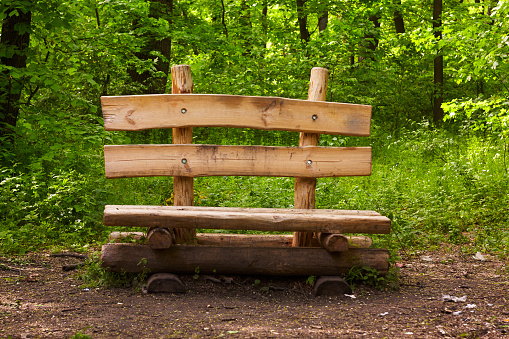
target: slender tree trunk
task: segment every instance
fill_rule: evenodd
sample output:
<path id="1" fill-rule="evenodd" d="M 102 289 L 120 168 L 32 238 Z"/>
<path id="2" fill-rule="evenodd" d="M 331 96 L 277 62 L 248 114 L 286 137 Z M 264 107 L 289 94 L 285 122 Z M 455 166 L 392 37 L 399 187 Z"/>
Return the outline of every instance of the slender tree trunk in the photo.
<path id="1" fill-rule="evenodd" d="M 268 36 L 267 38 L 268 32 L 268 0 L 264 0 L 263 4 L 262 15 L 262 24 L 263 44 L 263 48 L 266 48 L 267 46 Z"/>
<path id="2" fill-rule="evenodd" d="M 443 119 L 444 113 L 441 107 L 443 100 L 443 84 L 444 80 L 443 75 L 443 59 L 442 50 L 437 50 L 438 55 L 434 58 L 434 84 L 433 107 L 433 121 L 436 123 L 440 123 Z M 443 5 L 441 0 L 433 0 L 433 24 L 434 34 L 437 44 L 442 38 L 442 32 L 441 28 L 442 24 L 441 18 Z"/>
<path id="3" fill-rule="evenodd" d="M 225 18 L 226 9 L 225 8 L 224 0 L 221 0 L 222 11 L 221 15 L 221 21 L 224 31 L 225 37 L 229 38 L 228 37 L 228 31 Z"/>
<path id="4" fill-rule="evenodd" d="M 148 35 L 148 43 L 143 47 L 141 51 L 135 54 L 140 60 L 144 60 L 153 59 L 154 57 L 151 52 L 156 51 L 162 54 L 167 60 L 159 59 L 155 64 L 156 70 L 164 74 L 164 76 L 153 76 L 151 72 L 147 71 L 140 73 L 138 73 L 136 69 L 129 69 L 128 71 L 129 75 L 133 81 L 145 86 L 145 88 L 142 92 L 142 94 L 148 94 L 165 93 L 169 70 L 169 62 L 171 55 L 171 37 L 166 37 L 162 38 L 150 35 L 150 32 Z M 173 7 L 173 0 L 152 0 L 150 3 L 150 17 L 159 18 L 161 17 L 171 22 L 171 14 Z"/>
<path id="5" fill-rule="evenodd" d="M 374 52 L 378 46 L 379 42 L 377 35 L 372 33 L 368 33 L 366 36 L 369 42 L 368 45 L 368 49 L 372 50 Z M 369 19 L 373 24 L 376 30 L 377 29 L 381 27 L 380 20 L 379 22 L 380 16 L 379 12 L 378 14 L 370 15 Z"/>
<path id="6" fill-rule="evenodd" d="M 10 15 L 11 8 L 3 10 L 7 15 L 2 24 L 0 44 L 2 48 L 8 51 L 13 51 L 7 55 L 11 55 L 1 57 L 0 61 L 2 65 L 20 69 L 26 68 L 26 59 L 27 61 L 26 50 L 29 48 L 31 19 L 31 11 L 24 12 L 18 9 L 18 15 Z M 11 76 L 9 71 L 2 71 L 0 74 L 0 138 L 6 137 L 11 144 L 14 140 L 12 138 L 12 128 L 16 126 L 17 119 L 19 114 L 21 96 L 23 88 L 23 84 L 20 79 L 16 79 Z"/>
<path id="7" fill-rule="evenodd" d="M 376 33 L 372 30 L 366 32 L 364 37 L 365 41 L 361 47 L 362 52 L 358 59 L 359 63 L 360 62 L 368 57 L 374 61 L 374 56 L 372 52 L 375 52 L 379 44 L 379 40 Z M 376 32 L 381 25 L 379 20 L 381 14 L 377 13 L 370 15 L 369 19 L 372 23 Z"/>
<path id="8" fill-rule="evenodd" d="M 397 7 L 396 8 L 393 13 L 393 18 L 395 26 L 396 32 L 397 33 L 405 33 L 404 19 L 399 9 L 400 6 L 401 8 L 401 0 L 395 0 L 393 4 Z"/>
<path id="9" fill-rule="evenodd" d="M 326 9 L 325 11 L 319 19 L 318 24 L 319 32 L 323 32 L 327 27 L 328 23 L 328 12 Z"/>
<path id="10" fill-rule="evenodd" d="M 309 42 L 310 38 L 310 34 L 307 28 L 307 16 L 304 11 L 304 6 L 307 0 L 296 0 L 297 10 L 298 21 L 300 34 L 301 41 L 305 42 Z"/>

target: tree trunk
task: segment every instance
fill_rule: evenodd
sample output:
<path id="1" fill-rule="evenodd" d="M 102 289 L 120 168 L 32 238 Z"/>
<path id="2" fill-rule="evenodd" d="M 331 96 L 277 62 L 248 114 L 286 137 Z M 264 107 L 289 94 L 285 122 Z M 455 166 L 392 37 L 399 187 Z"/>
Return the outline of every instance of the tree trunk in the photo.
<path id="1" fill-rule="evenodd" d="M 18 15 L 13 15 L 9 16 L 10 8 L 4 11 L 7 15 L 2 24 L 0 46 L 8 51 L 13 51 L 12 55 L 2 57 L 0 61 L 2 65 L 20 69 L 26 68 L 26 51 L 29 47 L 31 19 L 31 11 L 24 12 L 18 9 Z M 0 73 L 0 139 L 6 138 L 12 143 L 13 141 L 11 133 L 11 129 L 16 126 L 17 119 L 19 114 L 21 93 L 23 88 L 23 82 L 19 79 L 11 77 L 10 72 L 6 70 Z"/>
<path id="2" fill-rule="evenodd" d="M 371 32 L 366 35 L 366 37 L 369 41 L 368 45 L 368 49 L 369 49 L 374 52 L 378 46 L 379 42 L 379 40 L 376 34 L 377 33 L 371 33 Z M 379 19 L 380 19 L 380 15 L 381 14 L 377 13 L 376 14 L 370 15 L 369 19 L 373 24 L 374 28 L 376 29 L 380 28 L 381 25 Z"/>
<path id="3" fill-rule="evenodd" d="M 396 32 L 397 33 L 405 33 L 404 19 L 399 9 L 400 6 L 401 8 L 401 0 L 395 0 L 394 4 L 396 8 L 395 9 L 393 13 L 393 18 L 395 26 Z"/>
<path id="4" fill-rule="evenodd" d="M 442 51 L 441 50 L 437 50 L 438 55 L 434 58 L 434 83 L 433 106 L 433 119 L 434 123 L 440 123 L 443 119 L 444 113 L 441 107 L 443 100 L 443 66 L 443 55 L 441 55 Z M 433 24 L 434 34 L 437 44 L 442 38 L 442 32 L 441 28 L 442 24 L 441 18 L 443 5 L 441 0 L 433 0 Z"/>
<path id="5" fill-rule="evenodd" d="M 323 32 L 327 27 L 328 23 L 328 11 L 326 10 L 319 19 L 318 24 L 319 32 Z"/>
<path id="6" fill-rule="evenodd" d="M 162 72 L 165 76 L 154 76 L 151 72 L 146 71 L 140 73 L 135 69 L 131 68 L 127 71 L 133 81 L 145 86 L 141 94 L 150 94 L 163 93 L 166 91 L 166 87 L 169 71 L 169 62 L 171 55 L 171 37 L 166 37 L 162 38 L 148 33 L 148 41 L 141 51 L 135 54 L 138 59 L 143 60 L 153 59 L 154 57 L 151 52 L 156 51 L 163 55 L 166 60 L 159 59 L 155 64 L 155 67 L 158 72 Z M 173 7 L 173 0 L 152 0 L 150 3 L 150 11 L 149 16 L 155 18 L 163 18 L 171 22 L 171 14 Z"/>
<path id="7" fill-rule="evenodd" d="M 304 8 L 305 2 L 308 0 L 296 0 L 297 10 L 298 21 L 300 33 L 300 37 L 302 42 L 309 42 L 310 38 L 310 34 L 307 28 L 307 16 L 304 12 Z"/>

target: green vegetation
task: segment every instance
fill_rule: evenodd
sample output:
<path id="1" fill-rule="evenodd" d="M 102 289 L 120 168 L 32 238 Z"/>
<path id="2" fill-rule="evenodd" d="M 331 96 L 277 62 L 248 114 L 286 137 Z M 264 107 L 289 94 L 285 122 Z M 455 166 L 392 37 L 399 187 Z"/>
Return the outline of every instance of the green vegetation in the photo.
<path id="1" fill-rule="evenodd" d="M 107 132 L 103 130 L 99 96 L 169 92 L 168 65 L 187 63 L 192 66 L 195 93 L 217 93 L 305 98 L 311 66 L 325 66 L 330 72 L 327 100 L 373 105 L 372 137 L 362 138 L 323 135 L 319 142 L 325 146 L 371 146 L 373 150 L 373 174 L 369 177 L 319 179 L 317 187 L 317 208 L 374 209 L 394 220 L 392 234 L 374 237 L 375 245 L 411 254 L 422 249 L 437 249 L 444 243 L 460 244 L 466 253 L 489 252 L 506 258 L 509 253 L 509 94 L 508 77 L 509 27 L 504 25 L 509 9 L 507 1 L 446 3 L 441 12 L 441 24 L 429 20 L 437 0 L 319 2 L 315 1 L 167 1 L 30 1 L 8 0 L 0 5 L 1 38 L 0 60 L 0 253 L 10 255 L 45 249 L 87 251 L 107 241 L 107 235 L 112 229 L 101 224 L 104 204 L 172 204 L 172 178 L 105 179 L 102 154 L 103 144 L 142 143 L 162 143 L 171 140 L 171 130 L 129 133 Z M 195 179 L 195 205 L 291 208 L 293 203 L 293 178 L 216 177 Z M 195 128 L 194 143 L 297 145 L 298 133 Z M 435 76 L 440 55 L 445 65 L 441 83 Z M 393 26 L 395 17 L 400 17 L 405 27 Z"/>

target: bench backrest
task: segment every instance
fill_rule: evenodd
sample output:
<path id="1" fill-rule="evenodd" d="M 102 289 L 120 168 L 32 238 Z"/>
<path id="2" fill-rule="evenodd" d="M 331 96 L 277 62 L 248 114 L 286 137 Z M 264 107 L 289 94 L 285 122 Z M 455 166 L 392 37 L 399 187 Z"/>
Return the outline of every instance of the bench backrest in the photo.
<path id="1" fill-rule="evenodd" d="M 355 136 L 370 136 L 371 106 L 328 102 L 320 102 L 272 97 L 258 97 L 227 95 L 185 94 L 163 94 L 156 95 L 102 97 L 105 130 L 134 131 L 157 128 L 210 127 L 228 127 L 291 131 L 321 134 L 335 134 Z M 363 175 L 371 175 L 371 147 L 323 147 L 313 146 L 289 147 L 171 144 L 167 145 L 108 145 L 104 147 L 106 176 L 112 178 L 148 176 L 171 176 L 190 177 L 231 175 L 236 176 L 280 176 L 312 178 Z"/>

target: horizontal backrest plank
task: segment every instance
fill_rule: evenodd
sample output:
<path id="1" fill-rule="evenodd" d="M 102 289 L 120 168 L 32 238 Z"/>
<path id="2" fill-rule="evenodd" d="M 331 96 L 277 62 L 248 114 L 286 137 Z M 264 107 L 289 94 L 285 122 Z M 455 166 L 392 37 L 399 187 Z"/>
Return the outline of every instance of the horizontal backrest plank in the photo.
<path id="1" fill-rule="evenodd" d="M 249 128 L 268 130 L 280 130 L 327 134 L 337 134 L 357 136 L 370 136 L 371 106 L 363 105 L 327 102 L 320 102 L 274 97 L 264 97 L 200 94 L 158 94 L 152 95 L 122 96 L 101 97 L 105 130 L 128 130 L 132 131 L 159 128 L 194 127 L 226 127 Z"/>
<path id="2" fill-rule="evenodd" d="M 197 145 L 188 144 L 186 145 L 108 145 L 104 147 L 106 178 L 114 178 L 151 176 L 172 176 L 191 177 L 214 176 L 263 176 L 286 177 L 308 177 L 313 178 L 347 176 L 362 176 L 371 174 L 371 147 L 317 147 L 313 146 L 293 147 Z"/>

